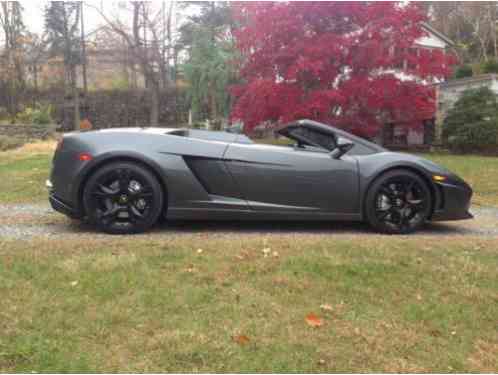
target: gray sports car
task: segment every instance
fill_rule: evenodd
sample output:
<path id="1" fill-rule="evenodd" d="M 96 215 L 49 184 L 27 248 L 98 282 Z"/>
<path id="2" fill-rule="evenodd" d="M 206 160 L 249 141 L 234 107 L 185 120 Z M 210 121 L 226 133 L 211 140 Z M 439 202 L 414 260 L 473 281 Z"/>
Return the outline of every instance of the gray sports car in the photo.
<path id="1" fill-rule="evenodd" d="M 432 162 L 417 156 L 391 152 L 375 144 L 333 127 L 309 120 L 302 120 L 282 126 L 277 132 L 291 142 L 287 145 L 256 144 L 244 135 L 226 132 L 186 129 L 144 128 L 119 128 L 66 134 L 59 143 L 53 161 L 51 176 L 47 183 L 52 208 L 73 218 L 86 219 L 105 232 L 119 234 L 142 232 L 154 225 L 161 216 L 167 219 L 212 220 L 327 220 L 366 221 L 378 231 L 392 234 L 413 232 L 427 221 L 468 219 L 473 216 L 468 212 L 472 190 L 461 178 Z"/>

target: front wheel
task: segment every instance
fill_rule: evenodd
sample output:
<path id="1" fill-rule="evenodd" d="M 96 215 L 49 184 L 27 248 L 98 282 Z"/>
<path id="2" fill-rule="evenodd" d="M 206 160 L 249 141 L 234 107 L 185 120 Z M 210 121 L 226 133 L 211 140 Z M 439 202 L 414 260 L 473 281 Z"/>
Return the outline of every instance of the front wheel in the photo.
<path id="1" fill-rule="evenodd" d="M 100 230 L 113 234 L 127 234 L 143 232 L 153 226 L 161 213 L 163 205 L 163 194 L 162 189 L 156 177 L 146 168 L 131 162 L 116 162 L 101 167 L 90 177 L 85 186 L 83 197 L 84 208 L 90 222 L 97 226 Z"/>
<path id="2" fill-rule="evenodd" d="M 370 188 L 367 194 L 365 211 L 367 220 L 375 229 L 381 232 L 391 234 L 406 234 L 414 232 L 424 225 L 430 214 L 431 210 L 431 193 L 426 183 L 417 174 L 404 170 L 393 170 L 382 175 L 376 180 Z"/>

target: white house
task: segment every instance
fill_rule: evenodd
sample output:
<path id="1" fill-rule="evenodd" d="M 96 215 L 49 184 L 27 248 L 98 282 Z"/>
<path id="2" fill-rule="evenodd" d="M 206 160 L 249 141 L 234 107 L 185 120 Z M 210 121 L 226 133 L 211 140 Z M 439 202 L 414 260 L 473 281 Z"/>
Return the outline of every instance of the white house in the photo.
<path id="1" fill-rule="evenodd" d="M 420 130 L 408 129 L 404 126 L 393 124 L 386 124 L 382 133 L 376 138 L 376 142 L 381 143 L 389 147 L 396 148 L 403 148 L 409 146 L 414 146 L 427 147 L 431 145 L 435 136 L 435 125 L 436 113 L 427 113 L 422 121 L 422 126 Z M 413 49 L 446 50 L 454 46 L 453 41 L 426 23 L 422 23 L 422 27 L 426 31 L 427 35 L 416 40 Z M 402 71 L 407 69 L 406 61 L 402 66 L 398 67 L 399 74 L 403 75 Z"/>

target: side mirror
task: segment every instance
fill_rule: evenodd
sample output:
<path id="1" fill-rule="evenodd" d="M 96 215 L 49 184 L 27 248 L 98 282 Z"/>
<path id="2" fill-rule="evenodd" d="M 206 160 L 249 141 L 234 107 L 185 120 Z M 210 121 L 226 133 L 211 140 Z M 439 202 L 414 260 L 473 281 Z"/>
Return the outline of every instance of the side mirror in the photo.
<path id="1" fill-rule="evenodd" d="M 330 152 L 331 157 L 335 159 L 340 159 L 340 158 L 354 147 L 354 143 L 350 140 L 345 138 L 339 137 L 338 136 L 336 148 Z"/>

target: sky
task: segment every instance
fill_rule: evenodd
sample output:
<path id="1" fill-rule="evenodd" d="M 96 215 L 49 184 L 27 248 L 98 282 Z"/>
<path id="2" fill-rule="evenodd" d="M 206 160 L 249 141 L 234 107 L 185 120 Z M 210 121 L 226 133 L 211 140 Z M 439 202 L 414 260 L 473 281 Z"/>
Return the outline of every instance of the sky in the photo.
<path id="1" fill-rule="evenodd" d="M 24 9 L 23 18 L 26 26 L 30 32 L 34 32 L 40 34 L 44 31 L 44 9 L 48 1 L 32 0 L 34 1 L 20 1 Z M 103 24 L 103 22 L 97 11 L 89 6 L 90 5 L 98 7 L 103 7 L 106 12 L 117 6 L 117 2 L 111 1 L 84 1 L 84 11 L 85 31 L 89 32 L 97 28 L 98 26 Z"/>
<path id="2" fill-rule="evenodd" d="M 125 17 L 129 17 L 129 12 L 121 10 L 119 5 L 126 2 L 125 1 L 93 0 L 88 1 L 84 1 L 84 20 L 85 34 L 90 33 L 99 27 L 105 24 L 105 22 L 95 8 L 98 8 L 111 19 L 115 18 L 116 16 L 121 18 Z M 41 34 L 44 30 L 44 9 L 48 1 L 35 0 L 31 1 L 21 0 L 21 3 L 24 9 L 23 16 L 24 22 L 29 31 Z M 160 7 L 163 1 L 151 1 Z"/>

